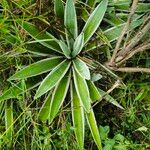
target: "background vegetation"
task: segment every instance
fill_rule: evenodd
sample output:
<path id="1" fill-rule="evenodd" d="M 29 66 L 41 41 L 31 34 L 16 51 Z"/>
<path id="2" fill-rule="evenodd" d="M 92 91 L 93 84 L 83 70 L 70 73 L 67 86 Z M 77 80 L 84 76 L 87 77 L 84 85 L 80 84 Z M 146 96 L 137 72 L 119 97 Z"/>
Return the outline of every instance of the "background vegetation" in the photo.
<path id="1" fill-rule="evenodd" d="M 127 0 L 109 0 L 105 15 L 97 31 L 86 45 L 82 54 L 85 62 L 92 64 L 93 67 L 91 72 L 92 80 L 99 89 L 102 98 L 92 104 L 102 142 L 103 150 L 109 150 L 113 149 L 118 150 L 146 150 L 150 149 L 150 130 L 150 87 L 150 55 L 149 51 L 150 45 L 150 15 L 149 17 L 150 4 L 148 0 L 135 0 L 131 1 Z M 40 44 L 33 40 L 25 30 L 19 26 L 16 20 L 27 21 L 38 27 L 39 31 L 47 31 L 59 39 L 65 37 L 65 28 L 63 24 L 63 17 L 61 9 L 57 10 L 54 6 L 54 1 L 46 0 L 14 0 L 10 1 L 2 0 L 0 2 L 0 95 L 0 149 L 14 149 L 18 150 L 39 149 L 45 150 L 54 149 L 60 149 L 64 150 L 77 149 L 77 144 L 72 123 L 69 99 L 65 101 L 59 112 L 51 125 L 46 121 L 39 121 L 38 115 L 41 108 L 47 95 L 43 96 L 37 100 L 33 98 L 37 89 L 37 84 L 43 79 L 42 75 L 26 80 L 22 78 L 21 82 L 17 81 L 8 81 L 9 77 L 22 68 L 30 64 L 47 57 L 43 54 L 39 55 L 39 52 L 48 53 L 48 49 L 44 47 Z M 101 0 L 75 0 L 79 32 L 81 31 L 85 23 L 90 15 Z M 86 121 L 85 140 L 84 149 L 97 149 Z M 63 5 L 67 2 L 64 0 Z"/>

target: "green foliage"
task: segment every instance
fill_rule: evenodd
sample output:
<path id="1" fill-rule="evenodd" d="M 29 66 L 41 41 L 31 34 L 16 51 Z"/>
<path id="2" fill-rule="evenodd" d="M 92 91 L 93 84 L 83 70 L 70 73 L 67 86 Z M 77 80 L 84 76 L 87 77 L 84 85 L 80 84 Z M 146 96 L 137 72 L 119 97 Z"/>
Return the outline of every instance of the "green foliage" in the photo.
<path id="1" fill-rule="evenodd" d="M 74 85 L 71 85 L 71 92 L 72 108 L 72 117 L 75 130 L 75 135 L 80 149 L 84 149 L 84 133 L 85 131 L 84 132 L 85 128 L 84 130 L 85 126 L 85 123 L 84 110 L 82 106 L 79 98 L 76 92 Z"/>
<path id="2" fill-rule="evenodd" d="M 65 98 L 69 88 L 69 85 L 71 77 L 70 74 L 68 75 L 62 79 L 53 92 L 52 97 L 51 104 L 50 102 L 50 106 L 49 110 L 50 108 L 49 118 L 48 118 L 50 123 L 52 122 L 59 110 Z"/>
<path id="3" fill-rule="evenodd" d="M 84 44 L 84 35 L 82 32 L 75 40 L 73 47 L 72 57 L 74 57 L 80 53 L 83 48 Z"/>
<path id="4" fill-rule="evenodd" d="M 56 16 L 62 18 L 63 20 L 64 14 L 64 6 L 62 0 L 54 0 L 54 9 Z"/>
<path id="5" fill-rule="evenodd" d="M 6 103 L 7 107 L 6 105 L 5 109 L 6 107 L 5 112 L 5 122 L 6 132 L 6 136 L 8 140 L 12 141 L 13 133 L 13 116 L 12 103 L 9 104 L 9 102 Z"/>
<path id="6" fill-rule="evenodd" d="M 91 100 L 94 102 L 94 101 L 99 100 L 101 99 L 103 95 L 100 94 L 100 93 L 92 81 L 88 80 L 90 81 L 87 81 L 88 88 L 89 88 L 91 92 L 90 93 Z"/>
<path id="7" fill-rule="evenodd" d="M 59 83 L 64 76 L 68 70 L 70 66 L 70 62 L 69 64 L 67 60 L 64 60 L 64 61 L 54 68 L 45 78 L 40 85 L 36 93 L 35 98 L 36 99 L 40 97 L 44 94 L 50 90 L 58 83 Z"/>
<path id="8" fill-rule="evenodd" d="M 93 34 L 97 29 L 103 18 L 107 8 L 107 5 L 108 1 L 106 0 L 104 1 L 103 1 L 98 5 L 90 16 L 85 25 L 82 31 L 84 34 L 84 43 L 87 43 L 89 39 L 90 39 Z"/>
<path id="9" fill-rule="evenodd" d="M 51 70 L 56 66 L 63 60 L 62 57 L 54 57 L 46 59 L 45 59 L 38 62 L 32 64 L 26 67 L 19 71 L 14 75 L 9 78 L 9 80 L 25 79 L 33 76 L 36 76 L 40 74 L 45 73 Z"/>
<path id="10" fill-rule="evenodd" d="M 137 144 L 138 145 L 131 143 L 133 142 L 123 136 L 122 134 L 118 133 L 111 138 L 110 139 L 109 133 L 110 135 L 110 127 L 108 126 L 103 126 L 105 127 L 100 126 L 99 129 L 100 134 L 102 141 L 103 145 L 104 145 L 103 149 L 106 150 L 113 150 L 111 149 L 120 150 L 136 149 L 137 148 L 142 149 L 142 147 L 141 146 Z"/>
<path id="11" fill-rule="evenodd" d="M 42 81 L 39 86 L 34 97 L 36 99 L 40 97 L 46 93 L 54 89 L 53 93 L 46 99 L 40 111 L 39 115 L 39 119 L 43 121 L 48 119 L 50 125 L 56 116 L 66 97 L 67 92 L 69 92 L 69 83 L 74 82 L 75 90 L 73 93 L 76 91 L 75 99 L 79 99 L 79 104 L 73 104 L 80 110 L 79 105 L 84 108 L 91 131 L 94 139 L 97 145 L 100 150 L 102 149 L 101 144 L 100 137 L 97 131 L 97 126 L 93 111 L 92 112 L 90 93 L 94 91 L 92 91 L 88 88 L 86 80 L 90 80 L 90 72 L 85 62 L 80 59 L 79 56 L 83 48 L 84 44 L 88 42 L 91 37 L 99 26 L 101 22 L 106 11 L 107 5 L 107 1 L 102 1 L 93 12 L 90 16 L 85 25 L 80 35 L 78 35 L 77 19 L 76 14 L 75 5 L 73 0 L 67 0 L 65 7 L 64 20 L 64 25 L 66 28 L 66 41 L 58 40 L 54 36 L 47 32 L 40 32 L 35 25 L 32 24 L 25 21 L 17 20 L 17 22 L 31 37 L 35 39 L 35 41 L 50 49 L 49 53 L 52 51 L 57 54 L 49 58 L 41 60 L 26 67 L 18 71 L 12 76 L 9 79 L 9 81 L 12 80 L 24 79 L 42 74 L 51 71 Z M 74 130 L 80 130 L 78 131 L 84 130 L 84 125 L 81 121 L 76 124 L 76 119 L 79 114 L 73 111 L 74 124 L 75 128 L 79 128 Z M 77 140 L 79 144 L 79 148 L 83 150 L 84 140 L 84 134 L 79 134 L 79 132 L 75 132 Z M 61 7 L 60 11 L 63 11 L 63 7 L 61 1 L 55 1 L 55 12 L 59 17 L 61 12 L 58 12 L 58 7 Z M 71 81 L 71 76 L 73 77 L 73 81 Z M 51 105 L 48 107 L 49 103 Z M 45 112 L 44 117 L 43 112 Z M 74 99 L 74 96 L 71 97 Z M 80 127 L 82 126 L 82 130 Z M 74 107 L 71 108 L 74 109 Z M 84 115 L 81 116 L 84 117 Z"/>
<path id="12" fill-rule="evenodd" d="M 77 58 L 73 60 L 73 64 L 74 68 L 79 75 L 83 78 L 89 80 L 90 80 L 90 73 L 89 69 L 85 63 L 81 60 L 78 58 Z"/>
<path id="13" fill-rule="evenodd" d="M 96 120 L 94 114 L 93 110 L 90 111 L 90 112 L 86 114 L 87 120 L 88 123 L 90 128 L 91 132 L 96 144 L 97 144 L 98 149 L 102 149 L 101 141 L 99 133 L 97 126 Z"/>
<path id="14" fill-rule="evenodd" d="M 120 0 L 116 1 L 112 0 L 77 0 L 79 1 L 69 0 L 39 1 L 28 0 L 20 1 L 11 1 L 3 0 L 0 3 L 0 95 L 0 149 L 40 149 L 44 150 L 51 149 L 74 149 L 97 149 L 112 150 L 110 149 L 123 150 L 129 149 L 133 150 L 140 149 L 149 149 L 149 124 L 150 120 L 149 115 L 149 98 L 150 94 L 149 89 L 149 75 L 139 74 L 114 73 L 107 68 L 105 64 L 110 58 L 112 52 L 116 45 L 116 41 L 124 27 L 128 18 L 130 2 L 126 0 Z M 125 44 L 133 37 L 136 32 L 145 22 L 145 17 L 149 9 L 149 3 L 146 1 L 140 1 L 135 14 L 131 17 L 131 22 L 126 35 L 123 40 Z M 143 52 L 127 62 L 129 66 L 144 65 L 150 68 L 149 52 Z M 121 80 L 126 84 L 113 89 L 114 80 Z M 148 38 L 146 35 L 141 42 Z"/>

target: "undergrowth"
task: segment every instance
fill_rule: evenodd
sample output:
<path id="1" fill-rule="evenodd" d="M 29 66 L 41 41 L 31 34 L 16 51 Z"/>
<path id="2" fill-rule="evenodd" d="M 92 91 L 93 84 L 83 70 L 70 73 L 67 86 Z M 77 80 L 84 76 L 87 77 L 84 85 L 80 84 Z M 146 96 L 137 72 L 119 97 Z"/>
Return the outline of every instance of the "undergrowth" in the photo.
<path id="1" fill-rule="evenodd" d="M 58 55 L 57 51 L 51 52 L 49 48 L 42 45 L 42 39 L 36 39 L 29 33 L 30 27 L 28 31 L 22 26 L 26 23 L 32 25 L 37 28 L 39 33 L 43 33 L 48 32 L 56 38 L 67 44 L 70 42 L 71 47 L 74 40 L 64 23 L 64 10 L 67 2 L 63 0 L 59 4 L 59 0 L 52 1 L 46 0 L 41 1 L 27 0 L 12 1 L 2 0 L 0 2 L 0 96 L 0 149 L 5 150 L 13 149 L 20 150 L 49 150 L 53 149 L 58 150 L 83 149 L 84 143 L 84 149 L 93 150 L 100 149 L 99 138 L 96 138 L 91 134 L 95 132 L 90 130 L 89 119 L 85 120 L 85 138 L 80 141 L 78 136 L 79 132 L 75 125 L 75 120 L 72 116 L 72 103 L 69 89 L 67 94 L 65 100 L 51 119 L 46 113 L 49 108 L 41 110 L 47 98 L 50 94 L 54 95 L 55 91 L 48 93 L 43 92 L 36 100 L 35 97 L 39 84 L 48 75 L 47 71 L 42 74 L 38 74 L 29 78 L 21 76 L 20 79 L 10 80 L 15 74 L 24 68 L 39 61 Z M 106 11 L 101 23 L 89 41 L 84 43 L 83 49 L 80 53 L 78 58 L 87 65 L 90 70 L 90 80 L 99 97 L 95 99 L 91 103 L 92 113 L 95 114 L 97 125 L 97 135 L 100 135 L 102 146 L 104 150 L 146 150 L 150 149 L 150 104 L 150 79 L 149 70 L 150 66 L 149 39 L 149 27 L 145 28 L 149 23 L 149 16 L 150 4 L 148 0 L 140 0 L 133 6 L 137 8 L 132 10 L 133 3 L 127 0 L 109 0 Z M 77 0 L 74 1 L 77 17 L 79 35 L 82 35 L 83 28 L 89 17 L 102 0 Z M 86 78 L 89 72 L 83 73 L 74 67 L 73 72 L 74 75 L 70 77 L 70 83 L 72 91 L 78 92 L 72 92 L 72 97 L 81 101 L 80 92 L 83 88 L 75 87 L 77 75 L 82 81 L 81 77 Z M 146 31 L 141 38 L 134 39 L 139 32 L 143 30 L 144 26 Z M 84 110 L 83 114 L 88 116 L 88 109 L 83 102 Z M 75 59 L 66 53 L 63 57 L 69 57 L 69 61 Z M 122 39 L 118 49 L 115 47 L 120 39 Z M 89 88 L 91 84 L 87 83 L 90 95 L 93 91 Z M 132 49 L 129 52 L 124 54 L 128 48 Z M 133 43 L 133 48 L 127 46 Z M 123 38 L 120 37 L 124 30 Z M 116 49 L 118 54 L 113 54 Z M 42 110 L 42 117 L 39 117 Z M 136 51 L 139 47 L 141 51 Z M 129 26 L 126 25 L 129 20 Z M 66 77 L 69 76 L 69 71 Z M 82 84 L 79 81 L 78 85 Z M 129 13 L 133 11 L 133 14 Z"/>

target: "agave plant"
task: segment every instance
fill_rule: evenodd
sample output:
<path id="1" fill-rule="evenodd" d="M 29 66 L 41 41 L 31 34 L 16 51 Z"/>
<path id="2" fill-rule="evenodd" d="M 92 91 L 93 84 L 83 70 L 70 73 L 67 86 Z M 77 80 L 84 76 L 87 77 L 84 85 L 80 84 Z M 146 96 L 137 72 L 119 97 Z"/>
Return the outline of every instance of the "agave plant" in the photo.
<path id="1" fill-rule="evenodd" d="M 97 100 L 101 98 L 99 91 L 91 80 L 90 69 L 84 60 L 80 55 L 82 52 L 84 47 L 98 28 L 103 18 L 106 11 L 107 7 L 108 0 L 103 0 L 95 9 L 91 14 L 80 33 L 78 33 L 77 17 L 76 14 L 75 5 L 73 0 L 66 0 L 65 8 L 61 0 L 55 0 L 55 12 L 58 16 L 62 17 L 62 13 L 64 13 L 64 21 L 66 40 L 62 39 L 56 39 L 54 36 L 47 32 L 40 32 L 36 26 L 28 22 L 24 21 L 17 20 L 17 23 L 33 38 L 38 42 L 49 49 L 49 57 L 34 63 L 18 71 L 8 79 L 11 80 L 20 80 L 39 75 L 44 73 L 48 73 L 46 77 L 42 80 L 38 88 L 34 97 L 36 99 L 40 98 L 44 94 L 48 93 L 48 96 L 45 101 L 39 112 L 39 119 L 42 121 L 48 120 L 50 125 L 58 113 L 60 108 L 64 101 L 68 92 L 70 92 L 71 98 L 70 100 L 71 102 L 72 117 L 75 134 L 79 149 L 84 149 L 84 134 L 85 118 L 86 118 L 92 134 L 94 140 L 99 150 L 103 149 L 102 148 L 100 137 L 97 125 L 91 104 L 93 100 Z M 41 49 L 41 54 L 44 51 Z"/>

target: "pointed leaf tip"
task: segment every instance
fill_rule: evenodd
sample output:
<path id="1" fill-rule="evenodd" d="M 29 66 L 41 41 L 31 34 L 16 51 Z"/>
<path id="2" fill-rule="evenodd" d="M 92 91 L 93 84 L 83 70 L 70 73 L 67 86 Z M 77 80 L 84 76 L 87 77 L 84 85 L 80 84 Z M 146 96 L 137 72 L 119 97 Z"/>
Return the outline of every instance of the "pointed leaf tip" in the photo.
<path id="1" fill-rule="evenodd" d="M 70 59 L 70 56 L 71 52 L 67 45 L 62 41 L 60 39 L 59 44 L 62 50 L 64 55 L 69 59 Z"/>
<path id="2" fill-rule="evenodd" d="M 61 58 L 63 57 L 54 57 L 50 58 L 44 59 L 30 65 L 29 65 L 26 67 L 18 71 L 8 79 L 8 81 L 20 79 L 24 79 L 38 75 L 43 74 L 41 73 L 45 73 L 51 70 L 60 63 L 61 63 L 63 59 Z"/>
<path id="3" fill-rule="evenodd" d="M 66 26 L 67 30 L 71 35 L 68 37 L 72 37 L 72 35 L 74 39 L 76 38 L 78 34 L 77 23 L 77 18 L 76 14 L 75 5 L 73 0 L 67 0 L 66 3 L 65 9 L 64 20 L 64 25 Z"/>
<path id="4" fill-rule="evenodd" d="M 76 39 L 74 43 L 73 48 L 72 57 L 74 57 L 79 54 L 82 50 L 84 45 L 84 33 L 81 33 Z"/>
<path id="5" fill-rule="evenodd" d="M 107 9 L 108 0 L 103 0 L 95 9 L 90 16 L 85 25 L 82 31 L 84 34 L 84 43 L 86 44 L 88 41 L 92 36 L 99 26 L 102 20 Z"/>
<path id="6" fill-rule="evenodd" d="M 86 116 L 88 124 L 92 134 L 94 140 L 99 150 L 102 150 L 101 138 L 100 137 L 99 131 L 97 125 L 97 124 L 93 110 L 91 109 L 90 113 L 86 113 Z"/>

